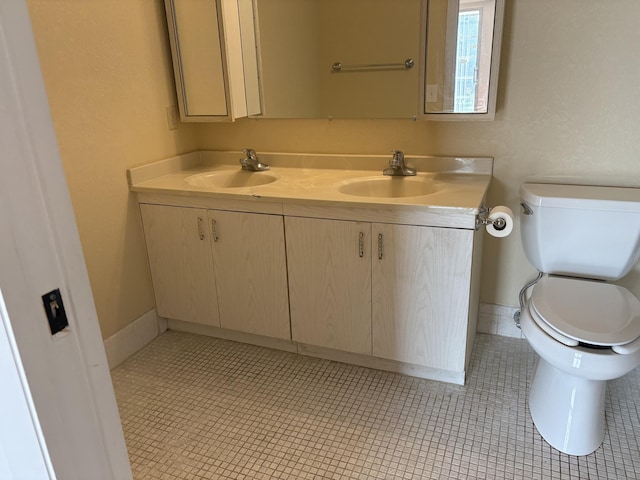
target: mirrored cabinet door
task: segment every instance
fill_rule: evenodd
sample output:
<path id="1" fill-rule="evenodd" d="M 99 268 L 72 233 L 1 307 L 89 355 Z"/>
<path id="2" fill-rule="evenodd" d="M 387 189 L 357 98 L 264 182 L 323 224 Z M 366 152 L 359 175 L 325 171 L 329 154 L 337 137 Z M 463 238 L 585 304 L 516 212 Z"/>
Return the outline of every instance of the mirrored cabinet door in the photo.
<path id="1" fill-rule="evenodd" d="M 246 70 L 243 63 L 243 42 L 241 31 L 243 23 L 255 50 L 255 41 L 252 16 L 251 0 L 165 0 L 177 92 L 182 121 L 228 121 L 260 113 L 256 60 L 254 55 L 254 67 Z M 241 17 L 242 13 L 249 16 L 250 29 Z M 255 77 L 248 87 L 245 82 L 247 74 Z M 245 7 L 249 1 L 249 10 Z M 247 103 L 248 93 L 250 104 Z"/>
<path id="2" fill-rule="evenodd" d="M 427 11 L 426 15 L 427 23 L 422 42 L 426 45 L 424 68 L 424 80 L 421 93 L 422 116 L 427 119 L 444 120 L 457 119 L 490 120 L 494 118 L 498 78 L 504 6 L 504 0 L 429 0 L 426 5 Z"/>

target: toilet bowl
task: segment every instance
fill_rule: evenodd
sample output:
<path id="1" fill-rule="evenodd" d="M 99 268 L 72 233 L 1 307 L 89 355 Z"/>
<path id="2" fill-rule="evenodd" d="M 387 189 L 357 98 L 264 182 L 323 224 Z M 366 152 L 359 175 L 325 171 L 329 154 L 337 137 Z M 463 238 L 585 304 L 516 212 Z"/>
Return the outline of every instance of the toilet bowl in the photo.
<path id="1" fill-rule="evenodd" d="M 543 278 L 542 284 L 535 287 L 525 309 L 521 314 L 520 323 L 523 332 L 530 345 L 539 356 L 529 390 L 529 409 L 536 428 L 545 440 L 556 449 L 571 455 L 587 455 L 596 450 L 602 442 L 605 431 L 604 402 L 607 381 L 624 375 L 640 365 L 640 340 L 633 338 L 623 345 L 627 353 L 616 353 L 611 346 L 585 344 L 581 341 L 570 346 L 547 333 L 549 324 L 564 324 L 564 318 L 541 317 L 535 305 L 537 300 L 541 299 L 549 286 L 557 287 L 560 282 L 572 282 L 567 279 L 551 282 L 556 279 Z M 579 311 L 599 303 L 600 299 L 597 294 L 574 306 Z M 630 331 L 640 327 L 640 316 L 636 316 Z M 588 282 L 590 287 L 612 287 L 607 284 Z M 640 311 L 640 303 L 631 296 L 631 305 Z M 573 304 L 566 302 L 562 306 L 567 313 Z M 585 324 L 592 320 L 588 315 Z M 624 323 L 624 315 L 618 322 Z M 592 294 L 595 289 L 589 288 Z"/>
<path id="2" fill-rule="evenodd" d="M 541 184 L 523 184 L 520 191 L 523 202 L 521 229 L 523 246 L 528 259 L 544 276 L 534 287 L 520 314 L 520 325 L 527 340 L 539 357 L 537 361 L 529 388 L 529 409 L 537 430 L 550 445 L 560 451 L 572 455 L 587 455 L 596 450 L 602 442 L 606 430 L 604 408 L 607 381 L 623 376 L 640 365 L 640 302 L 625 288 L 605 282 L 625 276 L 640 258 L 640 189 L 628 188 Z"/>

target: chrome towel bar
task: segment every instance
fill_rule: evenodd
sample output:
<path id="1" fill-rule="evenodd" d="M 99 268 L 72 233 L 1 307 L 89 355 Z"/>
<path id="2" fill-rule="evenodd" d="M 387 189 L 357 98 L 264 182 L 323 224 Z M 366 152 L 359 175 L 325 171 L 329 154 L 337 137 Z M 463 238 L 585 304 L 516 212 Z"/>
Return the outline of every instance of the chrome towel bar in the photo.
<path id="1" fill-rule="evenodd" d="M 415 63 L 413 59 L 409 58 L 402 63 L 371 64 L 360 64 L 344 65 L 340 62 L 336 62 L 332 64 L 332 71 L 339 72 L 346 69 L 359 70 L 375 69 L 398 68 L 404 68 L 409 69 L 413 67 Z"/>

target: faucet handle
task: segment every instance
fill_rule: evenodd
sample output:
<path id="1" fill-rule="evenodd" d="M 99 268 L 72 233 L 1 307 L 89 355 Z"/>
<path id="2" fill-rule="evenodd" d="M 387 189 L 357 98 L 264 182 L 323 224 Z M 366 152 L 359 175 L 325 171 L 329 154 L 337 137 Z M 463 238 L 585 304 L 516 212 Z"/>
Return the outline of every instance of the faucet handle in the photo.
<path id="1" fill-rule="evenodd" d="M 242 150 L 244 154 L 247 158 L 252 159 L 252 160 L 257 158 L 257 155 L 254 149 L 246 148 Z"/>
<path id="2" fill-rule="evenodd" d="M 256 152 L 252 149 L 247 148 L 242 150 L 245 156 L 246 157 L 239 160 L 243 170 L 256 171 L 264 171 L 269 170 L 268 164 L 261 162 L 258 158 Z"/>
<path id="3" fill-rule="evenodd" d="M 395 150 L 392 150 L 393 156 L 391 163 L 395 165 L 400 165 L 404 163 L 404 154 L 402 151 L 393 149 Z"/>

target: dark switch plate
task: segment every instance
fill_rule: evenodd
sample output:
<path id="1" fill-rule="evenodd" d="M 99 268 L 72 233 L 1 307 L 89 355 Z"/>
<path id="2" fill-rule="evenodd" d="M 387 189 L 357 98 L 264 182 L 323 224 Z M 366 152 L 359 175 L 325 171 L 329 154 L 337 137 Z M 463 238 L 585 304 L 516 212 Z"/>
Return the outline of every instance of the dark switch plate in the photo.
<path id="1" fill-rule="evenodd" d="M 49 323 L 52 336 L 65 329 L 69 325 L 59 288 L 52 291 L 42 296 L 43 304 Z"/>

